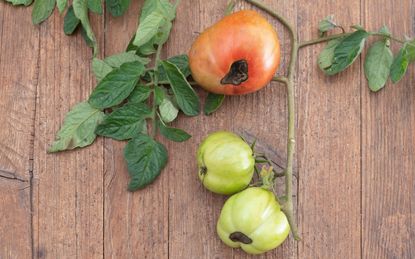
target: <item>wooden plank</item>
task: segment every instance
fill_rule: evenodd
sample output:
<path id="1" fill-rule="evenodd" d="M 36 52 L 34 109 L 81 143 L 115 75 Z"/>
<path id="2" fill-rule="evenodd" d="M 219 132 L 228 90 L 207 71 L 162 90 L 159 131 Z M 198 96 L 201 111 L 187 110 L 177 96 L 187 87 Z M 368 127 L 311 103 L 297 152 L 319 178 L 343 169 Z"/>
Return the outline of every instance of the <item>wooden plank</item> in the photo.
<path id="1" fill-rule="evenodd" d="M 11 5 L 1 1 L 0 6 L 0 108 L 1 112 L 0 121 L 0 166 L 0 258 L 30 258 L 32 254 L 31 207 L 30 185 L 32 148 L 34 126 L 37 74 L 39 30 L 31 25 L 30 10 L 23 8 L 16 8 Z"/>
<path id="2" fill-rule="evenodd" d="M 142 190 L 132 193 L 126 191 L 129 178 L 123 155 L 124 142 L 113 141 L 108 139 L 105 143 L 105 221 L 105 232 L 104 236 L 105 252 L 105 257 L 112 258 L 168 258 L 168 170 L 165 170 L 155 183 Z M 108 17 L 106 25 L 106 56 L 124 51 L 137 27 L 137 20 L 143 1 L 131 1 L 131 7 L 123 17 L 118 18 Z"/>
<path id="3" fill-rule="evenodd" d="M 314 46 L 300 51 L 300 55 L 297 89 L 298 126 L 297 137 L 297 153 L 299 172 L 299 204 L 300 232 L 303 239 L 299 244 L 299 258 L 360 258 L 360 198 L 361 185 L 360 176 L 361 171 L 360 164 L 360 85 L 361 69 L 359 65 L 359 60 L 345 72 L 337 76 L 328 78 L 320 71 L 317 65 L 317 58 L 323 46 Z M 318 21 L 333 13 L 336 20 L 347 28 L 350 24 L 360 24 L 360 1 L 320 1 L 317 5 L 314 1 L 300 0 L 298 4 L 298 28 L 300 39 L 306 40 L 317 37 Z"/>
<path id="4" fill-rule="evenodd" d="M 65 115 L 75 104 L 86 99 L 95 85 L 95 80 L 90 69 L 90 63 L 92 56 L 92 51 L 85 43 L 79 33 L 72 37 L 65 36 L 62 29 L 64 18 L 55 11 L 54 15 L 40 26 L 40 63 L 39 80 L 37 92 L 35 143 L 34 151 L 34 190 L 33 197 L 34 213 L 33 217 L 35 258 L 101 258 L 103 254 L 103 147 L 102 140 L 85 149 L 57 154 L 47 154 L 46 151 L 54 139 L 57 131 L 61 126 Z M 103 47 L 103 17 L 94 17 L 92 23 L 101 47 Z"/>
<path id="5" fill-rule="evenodd" d="M 227 98 L 222 108 L 212 116 L 200 116 L 192 118 L 182 117 L 173 125 L 185 129 L 194 136 L 186 143 L 168 143 L 170 160 L 164 174 L 168 173 L 170 194 L 169 205 L 169 257 L 174 258 L 254 258 L 237 249 L 232 249 L 226 246 L 221 242 L 216 233 L 216 223 L 226 197 L 209 192 L 201 184 L 197 176 L 197 169 L 195 156 L 198 145 L 207 134 L 217 130 L 231 130 L 245 135 L 256 136 L 259 142 L 269 145 L 280 157 L 285 157 L 286 141 L 286 88 L 276 83 L 252 95 Z M 185 52 L 190 48 L 191 44 L 200 32 L 223 17 L 227 1 L 182 1 L 178 9 L 178 14 L 173 32 L 168 45 L 168 56 Z M 282 247 L 257 258 L 296 258 L 296 244 L 290 238 Z M 267 0 L 266 3 L 291 17 L 295 17 L 295 4 L 287 4 L 283 1 L 275 1 Z M 280 25 L 270 19 L 278 28 L 284 48 L 288 45 L 287 35 Z M 236 9 L 254 8 L 251 6 L 238 2 Z M 286 65 L 286 59 L 283 60 L 282 71 Z M 200 90 L 200 95 L 204 97 L 206 93 Z"/>
<path id="6" fill-rule="evenodd" d="M 363 228 L 362 237 L 363 258 L 415 258 L 415 214 L 413 210 L 415 197 L 415 162 L 414 158 L 415 148 L 415 79 L 414 65 L 410 65 L 407 75 L 396 85 L 388 84 L 384 89 L 377 93 L 370 93 L 364 79 L 362 89 L 362 154 L 362 203 L 363 207 L 362 224 Z M 364 15 L 365 26 L 374 31 L 384 25 L 388 25 L 394 35 L 402 39 L 404 35 L 415 36 L 415 30 L 413 22 L 415 18 L 414 9 L 414 1 L 406 0 L 397 2 L 382 0 L 365 0 L 362 5 Z M 400 45 L 393 42 L 395 54 Z"/>

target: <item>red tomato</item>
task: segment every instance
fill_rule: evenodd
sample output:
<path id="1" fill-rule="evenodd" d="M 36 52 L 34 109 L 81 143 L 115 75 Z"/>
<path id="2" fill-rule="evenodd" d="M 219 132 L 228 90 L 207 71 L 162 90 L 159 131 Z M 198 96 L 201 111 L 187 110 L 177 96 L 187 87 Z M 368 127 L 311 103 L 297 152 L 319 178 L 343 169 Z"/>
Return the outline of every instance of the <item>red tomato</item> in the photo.
<path id="1" fill-rule="evenodd" d="M 278 36 L 276 32 L 270 23 L 266 19 L 256 12 L 251 10 L 243 10 L 226 16 L 220 21 L 204 31 L 195 41 L 192 46 L 189 53 L 189 62 L 193 77 L 197 83 L 207 91 L 219 94 L 231 95 L 246 94 L 259 90 L 269 83 L 278 68 L 280 61 L 280 46 Z"/>

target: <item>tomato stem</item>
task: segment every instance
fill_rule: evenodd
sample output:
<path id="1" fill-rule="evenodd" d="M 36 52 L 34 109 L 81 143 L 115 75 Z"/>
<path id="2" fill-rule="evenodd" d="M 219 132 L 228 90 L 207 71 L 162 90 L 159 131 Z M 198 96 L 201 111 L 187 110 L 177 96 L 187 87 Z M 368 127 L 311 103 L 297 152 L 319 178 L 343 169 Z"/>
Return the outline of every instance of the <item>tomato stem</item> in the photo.
<path id="1" fill-rule="evenodd" d="M 296 72 L 296 68 L 297 56 L 299 48 L 299 44 L 295 27 L 290 24 L 285 18 L 272 10 L 262 3 L 256 0 L 244 0 L 263 10 L 281 22 L 288 30 L 290 34 L 291 46 L 291 52 L 289 65 L 287 75 L 287 77 L 279 76 L 274 77 L 272 81 L 277 81 L 283 83 L 287 86 L 288 118 L 288 128 L 287 151 L 287 163 L 285 173 L 285 192 L 286 200 L 283 205 L 282 208 L 289 222 L 293 236 L 295 240 L 300 240 L 294 212 L 292 188 L 293 168 L 293 161 L 295 149 L 295 91 L 294 76 Z"/>
<path id="2" fill-rule="evenodd" d="M 161 51 L 163 46 L 163 44 L 161 44 L 157 46 L 157 50 L 155 58 L 154 75 L 153 74 L 152 93 L 152 130 L 151 135 L 154 139 L 157 133 L 157 104 L 155 94 L 155 90 L 159 83 L 158 78 L 158 68 L 160 60 Z"/>

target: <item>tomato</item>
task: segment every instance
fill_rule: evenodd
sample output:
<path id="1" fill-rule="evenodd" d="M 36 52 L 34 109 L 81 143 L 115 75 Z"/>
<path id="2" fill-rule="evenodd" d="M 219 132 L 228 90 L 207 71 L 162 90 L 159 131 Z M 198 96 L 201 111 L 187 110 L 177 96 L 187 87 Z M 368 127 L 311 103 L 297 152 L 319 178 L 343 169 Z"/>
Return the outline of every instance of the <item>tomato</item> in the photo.
<path id="1" fill-rule="evenodd" d="M 276 32 L 270 23 L 266 19 L 256 12 L 251 10 L 243 10 L 226 16 L 220 21 L 204 31 L 195 41 L 192 46 L 189 53 L 189 63 L 193 78 L 198 84 L 206 90 L 217 94 L 234 95 L 251 93 L 260 89 L 269 83 L 278 68 L 280 61 L 280 46 L 278 36 Z"/>
<path id="2" fill-rule="evenodd" d="M 200 145 L 197 152 L 198 171 L 199 177 L 205 187 L 213 192 L 221 194 L 232 194 L 246 188 L 253 176 L 255 160 L 251 147 L 240 137 L 233 133 L 224 131 L 221 131 L 210 134 L 207 138 L 206 137 Z"/>
<path id="3" fill-rule="evenodd" d="M 225 203 L 222 209 L 217 225 L 217 231 L 220 238 L 226 245 L 235 248 L 240 247 L 246 252 L 252 254 L 260 254 L 275 248 L 281 244 L 289 235 L 290 229 L 288 221 L 285 215 L 281 210 L 280 206 L 272 192 L 260 187 L 251 187 L 230 197 Z"/>

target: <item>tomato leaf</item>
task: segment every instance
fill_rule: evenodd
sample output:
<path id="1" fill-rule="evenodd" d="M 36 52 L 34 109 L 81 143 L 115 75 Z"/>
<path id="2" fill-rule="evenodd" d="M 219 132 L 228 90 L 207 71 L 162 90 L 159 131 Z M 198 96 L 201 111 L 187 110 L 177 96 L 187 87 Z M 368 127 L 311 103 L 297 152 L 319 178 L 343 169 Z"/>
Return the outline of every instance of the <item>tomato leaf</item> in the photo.
<path id="1" fill-rule="evenodd" d="M 391 79 L 393 83 L 396 83 L 402 79 L 402 78 L 405 74 L 410 61 L 409 58 L 410 58 L 408 52 L 406 43 L 404 46 L 402 46 L 399 52 L 396 57 L 395 57 L 391 66 L 390 75 Z"/>
<path id="2" fill-rule="evenodd" d="M 168 156 L 166 148 L 160 143 L 146 135 L 140 134 L 139 135 L 130 140 L 125 147 L 124 152 L 124 156 L 126 160 L 131 179 L 128 187 L 129 191 L 135 191 L 143 188 L 155 180 L 167 163 Z"/>
<path id="3" fill-rule="evenodd" d="M 319 26 L 318 27 L 320 36 L 323 36 L 324 34 L 325 33 L 339 26 L 333 21 L 334 16 L 332 15 L 329 16 L 319 22 Z"/>
<path id="4" fill-rule="evenodd" d="M 197 116 L 200 112 L 200 102 L 199 98 L 194 90 L 187 81 L 183 74 L 176 65 L 167 61 L 160 61 L 166 73 L 167 77 L 172 89 L 177 101 L 177 103 L 180 108 L 186 115 L 191 116 Z"/>
<path id="5" fill-rule="evenodd" d="M 409 62 L 411 62 L 415 61 L 415 40 L 411 40 L 406 43 L 407 54 L 408 56 Z"/>
<path id="6" fill-rule="evenodd" d="M 97 58 L 93 58 L 92 63 L 92 69 L 97 80 L 97 82 L 99 82 L 107 75 L 113 70 L 113 68 L 102 60 L 101 60 Z"/>
<path id="7" fill-rule="evenodd" d="M 393 60 L 393 55 L 390 49 L 388 40 L 383 40 L 374 43 L 369 49 L 366 56 L 364 67 L 365 75 L 367 79 L 369 84 L 369 88 L 373 91 L 377 91 L 384 87 L 389 76 L 390 70 Z"/>
<path id="8" fill-rule="evenodd" d="M 117 17 L 121 16 L 125 13 L 129 6 L 131 0 L 106 0 L 106 6 L 111 14 L 112 16 Z"/>
<path id="9" fill-rule="evenodd" d="M 166 123 L 172 122 L 178 116 L 178 112 L 179 112 L 175 105 L 167 98 L 164 98 L 159 107 L 160 116 L 162 120 Z"/>
<path id="10" fill-rule="evenodd" d="M 105 117 L 103 121 L 96 129 L 95 134 L 108 137 L 118 140 L 124 140 L 132 138 L 142 131 L 144 120 L 150 116 L 152 112 L 145 103 L 128 103 L 120 108 L 115 109 L 112 113 Z"/>
<path id="11" fill-rule="evenodd" d="M 55 7 L 56 1 L 57 0 L 35 0 L 32 12 L 32 20 L 33 24 L 39 24 L 47 19 L 52 13 Z"/>
<path id="12" fill-rule="evenodd" d="M 142 46 L 148 42 L 156 35 L 159 28 L 162 24 L 166 21 L 162 14 L 161 14 L 157 12 L 154 12 L 149 15 L 139 24 L 133 44 L 138 47 Z"/>
<path id="13" fill-rule="evenodd" d="M 334 52 L 332 63 L 329 67 L 324 68 L 323 71 L 328 75 L 333 75 L 338 73 L 344 70 L 348 67 L 354 62 L 361 52 L 363 48 L 366 39 L 369 35 L 365 30 L 359 30 L 346 37 L 335 47 Z"/>
<path id="14" fill-rule="evenodd" d="M 166 92 L 165 88 L 161 87 L 162 86 L 158 86 L 154 88 L 154 98 L 157 105 L 160 105 L 166 97 Z"/>
<path id="15" fill-rule="evenodd" d="M 142 8 L 141 14 L 140 17 L 140 23 L 144 21 L 151 13 L 156 12 L 160 13 L 165 18 L 170 21 L 174 20 L 176 11 L 174 6 L 167 0 L 146 0 Z"/>
<path id="16" fill-rule="evenodd" d="M 205 115 L 209 115 L 216 111 L 222 104 L 225 98 L 225 96 L 220 94 L 209 93 L 206 99 L 204 107 L 204 111 Z"/>
<path id="17" fill-rule="evenodd" d="M 320 54 L 318 60 L 318 64 L 321 70 L 323 70 L 323 71 L 331 66 L 332 66 L 333 62 L 334 52 L 335 48 L 339 45 L 342 40 L 342 38 L 338 38 L 340 39 L 335 39 L 328 42 L 328 43 L 321 53 Z"/>
<path id="18" fill-rule="evenodd" d="M 103 119 L 104 114 L 100 110 L 96 109 L 91 106 L 86 102 L 81 102 L 72 108 L 72 110 L 67 113 L 63 124 L 61 128 L 57 134 L 56 140 L 48 150 L 48 152 L 54 152 L 66 150 L 71 149 L 78 147 L 84 147 L 90 145 L 94 141 L 96 136 L 94 132 L 96 127 Z"/>
<path id="19" fill-rule="evenodd" d="M 124 52 L 113 55 L 105 58 L 104 62 L 114 68 L 119 68 L 122 64 L 130 62 L 137 61 L 143 64 L 144 65 L 148 64 L 151 60 L 148 58 L 141 57 L 137 55 L 136 55 L 134 51 L 126 51 L 128 52 Z"/>
<path id="20" fill-rule="evenodd" d="M 391 34 L 389 28 L 386 26 L 384 26 L 379 29 L 379 33 L 385 36 L 391 36 Z"/>
<path id="21" fill-rule="evenodd" d="M 136 62 L 125 63 L 119 68 L 115 69 L 105 76 L 99 83 L 92 93 L 89 98 L 89 103 L 94 107 L 99 109 L 103 109 L 108 108 L 121 103 L 125 99 L 129 96 L 134 89 L 138 81 L 140 76 L 144 71 L 144 65 L 139 62 L 135 61 Z"/>
<path id="22" fill-rule="evenodd" d="M 58 9 L 60 13 L 64 13 L 63 12 L 65 9 L 67 5 L 67 1 L 69 0 L 56 0 L 57 6 Z"/>
<path id="23" fill-rule="evenodd" d="M 158 127 L 161 134 L 168 139 L 172 141 L 179 142 L 183 142 L 191 138 L 191 135 L 189 134 L 185 131 L 181 129 L 169 127 L 165 126 L 162 121 L 158 121 Z"/>
<path id="24" fill-rule="evenodd" d="M 188 57 L 187 55 L 183 54 L 184 55 L 179 55 L 168 58 L 167 61 L 177 66 L 182 73 L 186 78 L 191 74 Z M 159 73 L 159 81 L 164 81 L 168 80 L 164 69 L 162 65 L 160 65 L 158 69 Z"/>
<path id="25" fill-rule="evenodd" d="M 101 2 L 101 0 L 87 0 L 87 3 L 88 9 L 95 13 L 100 14 L 104 13 L 103 12 Z"/>
<path id="26" fill-rule="evenodd" d="M 151 93 L 151 89 L 147 86 L 145 86 L 138 84 L 134 89 L 128 98 L 128 101 L 131 102 L 139 103 L 144 101 L 148 99 Z"/>
<path id="27" fill-rule="evenodd" d="M 89 20 L 88 13 L 88 5 L 87 0 L 73 0 L 73 6 L 75 15 L 80 21 L 84 30 L 86 35 L 90 42 L 91 43 L 87 45 L 92 45 L 92 46 L 94 50 L 94 55 L 96 55 L 98 50 L 97 48 L 97 44 L 96 39 Z M 86 39 L 87 43 L 89 42 Z"/>
<path id="28" fill-rule="evenodd" d="M 30 6 L 28 5 L 32 4 L 33 0 L 4 0 L 7 2 L 11 3 L 13 5 L 21 5 Z"/>
<path id="29" fill-rule="evenodd" d="M 80 22 L 80 21 L 75 15 L 73 8 L 73 6 L 70 6 L 68 9 L 64 18 L 64 32 L 66 35 L 70 35 L 74 33 Z"/>

